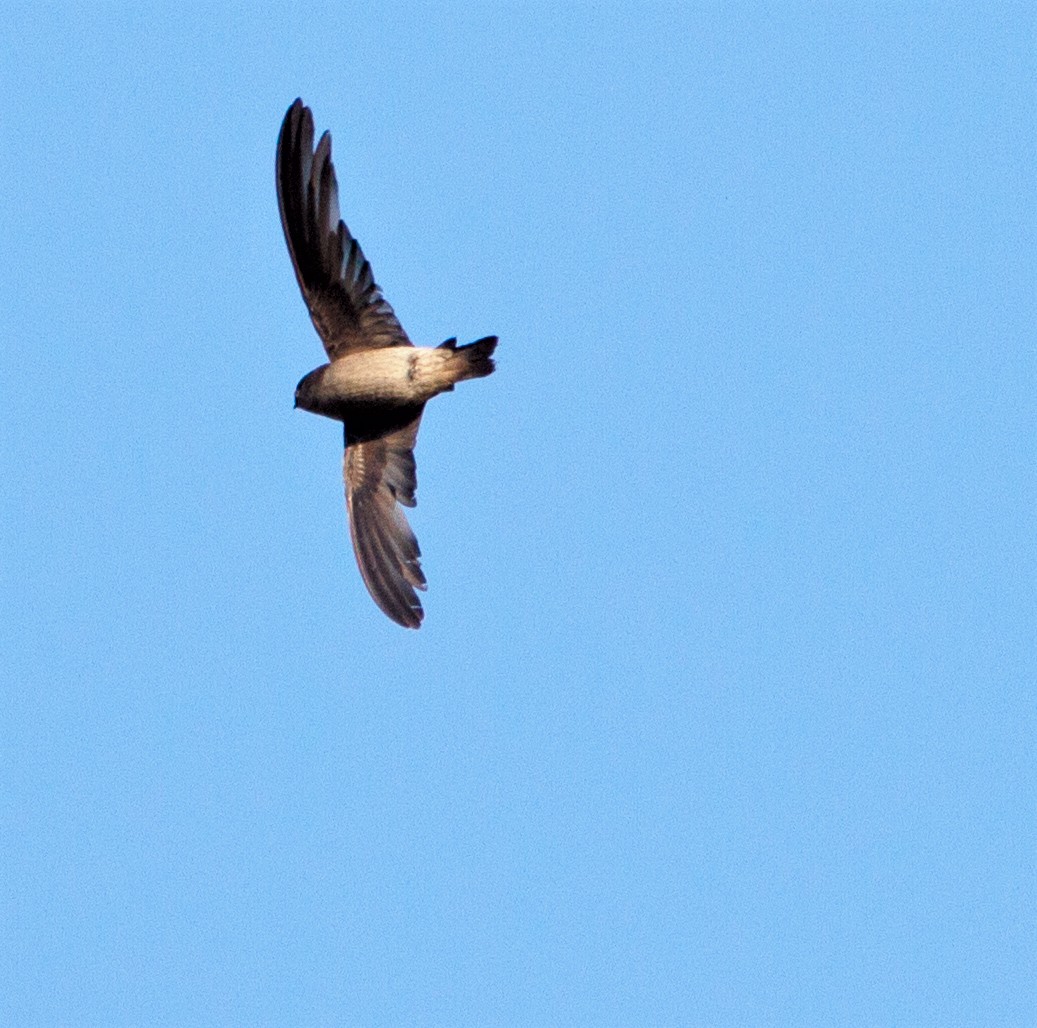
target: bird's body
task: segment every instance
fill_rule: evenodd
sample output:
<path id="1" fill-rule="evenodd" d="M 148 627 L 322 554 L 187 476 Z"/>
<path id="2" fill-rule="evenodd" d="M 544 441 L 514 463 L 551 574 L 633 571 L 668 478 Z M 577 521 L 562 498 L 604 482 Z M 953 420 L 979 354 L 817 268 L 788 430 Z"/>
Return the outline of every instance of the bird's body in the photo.
<path id="1" fill-rule="evenodd" d="M 359 568 L 372 597 L 389 617 L 407 627 L 418 628 L 424 615 L 415 590 L 426 588 L 417 542 L 399 505 L 415 506 L 416 477 L 413 450 L 425 402 L 441 392 L 452 390 L 456 382 L 491 374 L 497 337 L 491 336 L 459 348 L 453 338 L 435 348 L 414 348 L 376 284 L 367 259 L 339 216 L 337 183 L 331 157 L 331 136 L 325 131 L 314 150 L 312 113 L 297 99 L 286 113 L 277 147 L 277 188 L 282 224 L 301 291 L 330 361 L 303 377 L 294 394 L 297 407 L 341 421 L 345 427 L 344 477 L 351 535 Z"/>
<path id="2" fill-rule="evenodd" d="M 434 348 L 397 346 L 386 348 L 351 352 L 310 372 L 298 385 L 295 401 L 300 408 L 344 422 L 348 426 L 352 420 L 363 421 L 373 409 L 407 408 L 423 404 L 439 393 L 451 390 L 456 382 L 472 376 L 467 350 L 443 346 Z"/>

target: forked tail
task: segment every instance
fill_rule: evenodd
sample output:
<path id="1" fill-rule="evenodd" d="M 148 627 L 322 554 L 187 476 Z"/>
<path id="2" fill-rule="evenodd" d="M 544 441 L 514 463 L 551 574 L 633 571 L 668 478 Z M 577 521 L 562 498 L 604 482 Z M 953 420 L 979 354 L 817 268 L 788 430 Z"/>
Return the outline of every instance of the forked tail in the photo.
<path id="1" fill-rule="evenodd" d="M 494 371 L 495 363 L 492 357 L 498 341 L 497 336 L 489 336 L 458 348 L 456 338 L 445 341 L 437 348 L 453 351 L 455 359 L 451 368 L 454 382 L 486 376 Z"/>

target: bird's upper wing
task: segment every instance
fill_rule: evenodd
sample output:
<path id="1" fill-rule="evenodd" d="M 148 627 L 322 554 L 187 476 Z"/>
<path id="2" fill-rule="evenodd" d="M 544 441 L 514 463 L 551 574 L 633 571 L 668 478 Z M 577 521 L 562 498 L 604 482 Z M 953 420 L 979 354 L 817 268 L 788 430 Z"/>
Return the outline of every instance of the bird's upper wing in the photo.
<path id="1" fill-rule="evenodd" d="M 281 220 L 297 278 L 313 322 L 331 360 L 352 350 L 411 344 L 388 302 L 384 299 L 357 241 L 340 219 L 337 183 L 331 156 L 331 138 L 325 131 L 313 152 L 314 125 L 311 111 L 298 98 L 287 111 L 278 139 L 276 177 Z"/>
<path id="2" fill-rule="evenodd" d="M 421 416 L 419 407 L 412 419 L 398 428 L 372 438 L 353 440 L 347 432 L 344 460 L 345 489 L 352 542 L 361 574 L 373 599 L 390 618 L 405 627 L 419 628 L 423 617 L 423 609 L 414 590 L 427 588 L 420 564 L 420 548 L 400 505 L 415 507 L 416 469 L 413 451 Z"/>

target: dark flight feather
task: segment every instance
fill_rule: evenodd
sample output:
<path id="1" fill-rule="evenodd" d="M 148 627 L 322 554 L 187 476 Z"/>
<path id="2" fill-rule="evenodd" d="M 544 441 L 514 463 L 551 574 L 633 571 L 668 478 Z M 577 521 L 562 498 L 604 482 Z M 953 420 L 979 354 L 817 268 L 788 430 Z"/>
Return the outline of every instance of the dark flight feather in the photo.
<path id="1" fill-rule="evenodd" d="M 389 303 L 384 299 L 361 248 L 340 218 L 337 182 L 332 160 L 330 133 L 324 133 L 313 151 L 314 126 L 311 111 L 297 99 L 285 115 L 277 145 L 277 188 L 282 224 L 298 281 L 313 322 L 330 360 L 351 351 L 411 344 Z"/>
<path id="2" fill-rule="evenodd" d="M 403 626 L 417 628 L 421 623 L 423 612 L 415 590 L 426 588 L 426 581 L 420 566 L 420 548 L 399 504 L 413 507 L 416 502 L 416 468 L 413 451 L 421 416 L 420 412 L 409 425 L 379 438 L 347 446 L 344 458 L 344 475 L 352 541 L 362 575 L 370 593 L 385 613 Z"/>

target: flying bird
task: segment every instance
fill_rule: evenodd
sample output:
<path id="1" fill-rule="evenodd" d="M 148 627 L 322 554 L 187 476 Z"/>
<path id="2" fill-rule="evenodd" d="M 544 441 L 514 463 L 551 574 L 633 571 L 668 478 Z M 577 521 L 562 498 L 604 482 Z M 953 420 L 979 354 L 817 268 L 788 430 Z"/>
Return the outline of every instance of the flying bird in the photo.
<path id="1" fill-rule="evenodd" d="M 404 627 L 419 628 L 424 615 L 416 590 L 426 588 L 418 543 L 400 506 L 415 507 L 416 471 L 413 451 L 425 402 L 459 382 L 492 374 L 496 335 L 460 347 L 453 338 L 436 347 L 414 347 L 374 280 L 370 265 L 340 216 L 330 134 L 325 131 L 314 150 L 314 124 L 311 110 L 297 98 L 285 115 L 277 144 L 276 181 L 282 227 L 302 294 L 329 361 L 304 376 L 295 391 L 295 406 L 344 423 L 343 475 L 351 537 L 360 572 L 371 596 L 386 615 Z"/>

